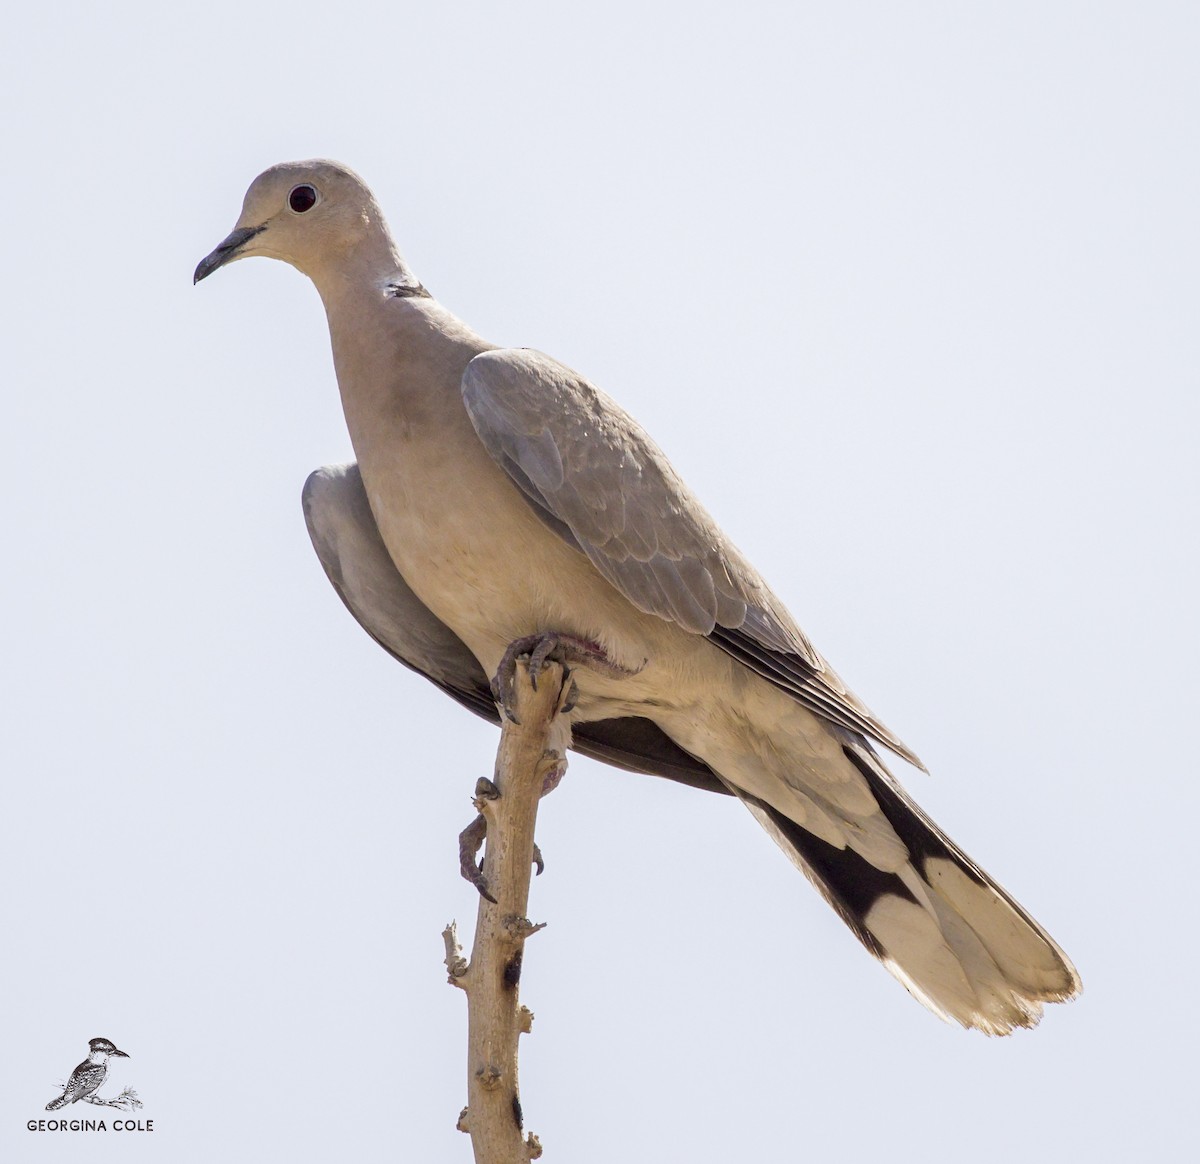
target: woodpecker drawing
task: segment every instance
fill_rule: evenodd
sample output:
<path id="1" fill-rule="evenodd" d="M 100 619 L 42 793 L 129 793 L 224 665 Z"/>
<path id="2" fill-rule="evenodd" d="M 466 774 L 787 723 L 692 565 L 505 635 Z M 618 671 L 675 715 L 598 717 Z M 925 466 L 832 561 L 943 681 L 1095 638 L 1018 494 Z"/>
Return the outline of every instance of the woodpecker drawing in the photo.
<path id="1" fill-rule="evenodd" d="M 106 1080 L 109 1058 L 115 1057 L 129 1058 L 126 1053 L 118 1049 L 110 1040 L 103 1038 L 92 1038 L 89 1043 L 89 1056 L 73 1070 L 62 1095 L 46 1105 L 46 1111 L 54 1111 L 96 1093 Z"/>

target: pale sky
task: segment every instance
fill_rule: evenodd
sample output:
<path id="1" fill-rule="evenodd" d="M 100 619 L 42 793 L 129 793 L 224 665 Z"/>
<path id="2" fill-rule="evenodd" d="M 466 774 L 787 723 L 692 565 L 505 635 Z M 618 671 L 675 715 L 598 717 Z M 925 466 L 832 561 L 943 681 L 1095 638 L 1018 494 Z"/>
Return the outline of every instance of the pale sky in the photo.
<path id="1" fill-rule="evenodd" d="M 881 969 L 736 803 L 576 759 L 538 825 L 548 870 L 534 886 L 522 997 L 538 1017 L 522 1051 L 522 1102 L 549 1161 L 1111 1161 L 1179 1157 L 1193 1138 L 1196 764 L 1187 737 L 1197 703 L 1196 409 L 1200 299 L 1200 16 L 1190 3 L 456 4 L 29 5 L 6 19 L 4 245 L 8 439 L 2 903 L 0 1157 L 14 1161 L 471 1160 L 454 1122 L 465 1099 L 465 998 L 445 984 L 439 930 L 452 917 L 469 932 L 476 902 L 455 861 L 475 779 L 491 772 L 497 733 L 386 657 L 343 610 L 310 550 L 298 496 L 310 469 L 350 458 L 318 295 L 297 271 L 259 258 L 191 287 L 192 268 L 234 225 L 248 182 L 273 162 L 324 155 L 354 166 L 374 188 L 404 255 L 435 296 L 492 342 L 540 348 L 578 369 L 634 412 L 850 685 L 928 762 L 932 776 L 894 766 L 933 817 L 1047 927 L 1080 968 L 1086 993 L 1030 1031 L 997 1041 L 939 1023 Z M 154 1133 L 28 1133 L 94 1035 L 129 1051 L 111 1078 L 139 1090 Z"/>

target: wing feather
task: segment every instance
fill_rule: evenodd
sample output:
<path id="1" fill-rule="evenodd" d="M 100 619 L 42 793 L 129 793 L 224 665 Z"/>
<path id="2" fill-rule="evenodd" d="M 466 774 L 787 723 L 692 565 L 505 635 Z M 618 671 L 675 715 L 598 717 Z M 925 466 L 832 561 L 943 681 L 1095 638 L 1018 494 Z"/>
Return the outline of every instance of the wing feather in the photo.
<path id="1" fill-rule="evenodd" d="M 482 443 L 546 525 L 587 556 L 603 575 L 639 609 L 673 622 L 691 633 L 708 636 L 717 646 L 827 720 L 869 736 L 920 767 L 919 759 L 856 698 L 826 663 L 755 570 L 725 536 L 645 431 L 615 402 L 569 368 L 542 354 L 524 348 L 482 352 L 469 363 L 461 383 L 464 403 Z"/>

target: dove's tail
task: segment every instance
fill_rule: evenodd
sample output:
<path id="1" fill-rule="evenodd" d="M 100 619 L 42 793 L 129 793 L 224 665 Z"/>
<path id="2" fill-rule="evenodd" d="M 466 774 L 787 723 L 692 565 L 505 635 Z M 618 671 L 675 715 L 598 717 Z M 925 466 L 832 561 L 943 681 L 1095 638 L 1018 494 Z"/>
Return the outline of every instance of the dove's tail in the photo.
<path id="1" fill-rule="evenodd" d="M 867 947 L 920 1002 L 942 1017 L 996 1036 L 1038 1023 L 1044 1003 L 1070 1000 L 1081 991 L 1081 982 L 1069 959 L 1029 914 L 955 845 L 904 792 L 872 750 L 854 741 L 842 749 L 865 780 L 889 825 L 908 851 L 908 859 L 892 870 L 878 868 L 848 846 L 839 848 L 813 834 L 770 805 L 748 794 L 737 792 L 745 804 Z"/>
<path id="2" fill-rule="evenodd" d="M 45 1110 L 50 1111 L 55 1111 L 60 1109 L 65 1106 L 70 1102 L 65 1091 L 63 1095 L 49 1102 L 46 1106 Z"/>

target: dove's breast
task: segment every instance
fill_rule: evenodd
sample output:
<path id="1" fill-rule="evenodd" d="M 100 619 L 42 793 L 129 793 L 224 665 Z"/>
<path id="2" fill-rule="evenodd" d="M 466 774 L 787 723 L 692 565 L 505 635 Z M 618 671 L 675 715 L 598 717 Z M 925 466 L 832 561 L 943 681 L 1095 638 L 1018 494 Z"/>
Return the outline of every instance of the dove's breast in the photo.
<path id="1" fill-rule="evenodd" d="M 466 643 L 490 675 L 512 640 L 548 629 L 598 642 L 615 662 L 632 671 L 652 664 L 663 635 L 695 640 L 659 618 L 639 612 L 599 574 L 586 557 L 548 528 L 482 445 L 462 404 L 461 377 L 471 358 L 490 347 L 433 303 L 388 303 L 406 315 L 386 331 L 392 342 L 360 352 L 349 337 L 340 343 L 333 317 L 334 355 L 347 423 L 373 514 L 392 559 L 417 596 Z"/>

